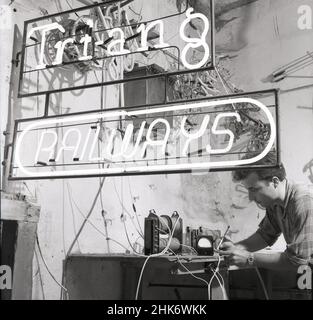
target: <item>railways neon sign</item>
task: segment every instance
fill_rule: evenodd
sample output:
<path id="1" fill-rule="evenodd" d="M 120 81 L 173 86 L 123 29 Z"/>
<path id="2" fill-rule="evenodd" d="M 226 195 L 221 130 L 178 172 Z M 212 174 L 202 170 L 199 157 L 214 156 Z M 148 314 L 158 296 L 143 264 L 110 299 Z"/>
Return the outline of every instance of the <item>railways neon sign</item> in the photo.
<path id="1" fill-rule="evenodd" d="M 250 165 L 264 157 L 273 147 L 276 137 L 276 126 L 272 115 L 268 108 L 261 102 L 251 98 L 239 97 L 236 98 L 161 106 L 147 110 L 135 108 L 134 110 L 121 109 L 90 113 L 34 120 L 23 120 L 17 134 L 13 162 L 13 173 L 10 179 L 29 179 L 117 175 L 126 175 L 181 172 L 193 171 L 205 171 L 218 168 L 229 168 L 240 165 Z M 223 123 L 228 119 L 233 119 L 239 123 L 243 120 L 238 112 L 229 110 L 217 113 L 213 118 L 210 114 L 214 108 L 227 106 L 231 105 L 236 106 L 248 104 L 258 108 L 267 119 L 270 129 L 271 135 L 265 148 L 252 158 L 243 160 L 222 160 L 212 161 L 212 156 L 217 155 L 221 156 L 230 154 L 234 147 L 234 135 L 231 130 L 223 128 Z M 190 130 L 186 129 L 190 112 L 202 114 L 201 121 L 196 129 Z M 33 141 L 33 135 L 37 136 L 38 143 L 34 154 L 25 157 L 25 148 L 28 140 Z M 228 142 L 217 148 L 211 145 L 211 140 L 219 136 Z M 194 146 L 199 143 L 199 138 L 203 146 L 203 152 L 192 157 L 189 151 L 194 150 Z M 175 127 L 163 116 L 169 113 L 175 113 L 178 120 Z M 136 131 L 132 120 L 153 118 L 153 122 L 147 123 L 147 120 L 142 120 Z M 115 125 L 123 118 L 123 131 Z M 58 133 L 58 127 L 63 129 L 62 138 Z"/>

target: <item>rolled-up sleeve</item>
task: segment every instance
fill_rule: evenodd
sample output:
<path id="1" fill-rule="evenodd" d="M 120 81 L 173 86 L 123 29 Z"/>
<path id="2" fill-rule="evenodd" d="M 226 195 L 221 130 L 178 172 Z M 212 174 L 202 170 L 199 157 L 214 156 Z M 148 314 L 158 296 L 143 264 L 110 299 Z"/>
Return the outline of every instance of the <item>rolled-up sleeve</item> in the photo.
<path id="1" fill-rule="evenodd" d="M 281 234 L 281 231 L 278 224 L 275 220 L 272 214 L 268 211 L 267 211 L 265 216 L 259 225 L 259 230 L 258 228 L 257 232 L 264 240 L 269 246 L 271 246 L 276 242 L 278 238 Z"/>
<path id="2" fill-rule="evenodd" d="M 290 219 L 290 225 L 292 232 L 291 237 L 291 241 L 287 244 L 287 248 L 285 252 L 287 256 L 293 263 L 298 264 L 307 264 L 312 257 L 313 251 L 313 197 L 309 196 L 305 196 L 300 200 L 295 203 L 294 208 L 294 214 L 292 215 L 292 219 Z"/>

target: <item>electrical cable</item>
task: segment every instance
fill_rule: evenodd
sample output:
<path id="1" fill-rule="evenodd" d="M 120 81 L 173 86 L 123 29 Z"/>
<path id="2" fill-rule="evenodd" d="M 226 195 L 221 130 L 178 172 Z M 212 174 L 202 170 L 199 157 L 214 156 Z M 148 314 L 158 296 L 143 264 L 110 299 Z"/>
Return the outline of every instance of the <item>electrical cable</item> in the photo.
<path id="1" fill-rule="evenodd" d="M 31 196 L 32 196 L 33 199 L 37 199 L 36 198 L 33 193 L 32 193 L 30 189 L 26 183 L 27 182 L 23 182 L 23 183 Z"/>
<path id="2" fill-rule="evenodd" d="M 66 254 L 65 234 L 65 182 L 63 178 L 62 183 L 62 238 L 63 250 L 65 258 L 67 257 Z M 63 127 L 59 128 L 57 124 L 56 126 L 57 132 L 60 130 L 61 130 L 61 135 L 63 141 L 64 135 L 64 129 Z M 65 160 L 65 156 L 63 151 L 62 156 L 62 162 L 64 165 Z M 58 113 L 64 114 L 63 113 L 62 108 L 59 108 Z M 58 147 L 54 147 L 54 152 L 56 155 L 56 148 Z M 60 107 L 61 105 L 61 100 L 60 102 Z M 75 230 L 74 228 L 74 232 L 75 234 Z M 61 97 L 60 100 L 62 99 Z M 77 232 L 75 235 L 76 236 Z"/>
<path id="3" fill-rule="evenodd" d="M 221 282 L 219 282 L 222 288 L 223 287 L 224 289 L 225 285 L 224 280 L 222 276 L 219 271 L 215 274 L 221 278 Z"/>
<path id="4" fill-rule="evenodd" d="M 223 299 L 226 300 L 227 300 L 227 296 L 225 288 L 225 286 L 223 278 L 220 274 L 219 271 L 219 267 L 221 259 L 220 255 L 219 254 L 219 258 L 217 266 L 215 270 L 212 269 L 212 266 L 211 268 L 213 275 L 210 281 L 210 286 L 214 276 L 216 278 L 222 290 L 223 295 Z M 219 249 L 225 238 L 230 228 L 230 226 L 228 225 L 226 230 L 223 235 L 217 247 L 216 246 L 216 250 L 220 250 Z M 220 281 L 218 277 L 218 275 L 221 277 L 222 281 L 222 284 Z"/>
<path id="5" fill-rule="evenodd" d="M 40 281 L 41 286 L 42 296 L 43 300 L 46 300 L 44 290 L 42 277 L 41 272 L 39 261 L 38 255 L 36 250 L 34 250 L 35 252 L 35 256 L 38 267 L 38 271 L 36 273 L 33 277 L 34 278 L 37 274 L 38 272 Z"/>
<path id="6" fill-rule="evenodd" d="M 73 208 L 73 204 L 70 197 L 69 187 L 69 183 L 67 181 L 67 185 L 68 197 L 70 201 L 71 212 L 72 214 L 72 218 L 74 233 L 76 236 L 77 232 L 76 225 L 75 216 Z M 79 251 L 81 251 L 79 242 L 77 239 L 77 243 Z"/>
<path id="7" fill-rule="evenodd" d="M 129 249 L 118 241 L 109 237 L 109 238 L 106 239 L 110 241 L 111 241 L 117 244 L 126 250 L 127 253 L 128 250 Z M 103 235 L 105 236 L 102 232 L 100 231 L 102 234 Z M 93 225 L 92 225 L 92 226 L 96 227 Z"/>
<path id="8" fill-rule="evenodd" d="M 106 212 L 104 209 L 102 209 L 101 213 L 104 224 L 104 226 L 107 242 L 107 252 L 109 253 L 111 252 L 109 239 L 109 235 L 108 231 L 107 222 L 108 221 L 105 216 Z M 102 203 L 102 208 L 103 208 L 103 204 Z"/>
<path id="9" fill-rule="evenodd" d="M 218 261 L 217 266 L 214 271 L 209 283 L 209 289 L 210 287 L 209 296 L 209 300 L 211 300 L 211 287 L 213 279 L 216 278 L 221 287 L 223 295 L 223 299 L 226 300 L 227 300 L 227 297 L 225 289 L 222 285 L 218 277 L 217 278 L 217 274 L 219 271 L 219 267 L 221 260 L 220 254 L 218 257 Z"/>
<path id="10" fill-rule="evenodd" d="M 269 297 L 267 290 L 261 275 L 259 271 L 258 267 L 255 266 L 255 268 L 256 272 L 261 284 L 266 300 L 270 300 Z"/>
<path id="11" fill-rule="evenodd" d="M 228 89 L 227 90 L 225 83 L 224 85 L 224 81 L 221 76 L 218 70 L 218 68 L 219 67 L 215 66 L 215 70 L 221 82 L 226 93 L 229 94 Z M 237 110 L 234 104 L 235 103 L 231 103 L 233 107 L 234 111 L 238 112 L 237 111 Z"/>
<path id="12" fill-rule="evenodd" d="M 306 60 L 310 58 L 313 53 L 308 51 L 307 54 L 299 58 L 293 60 L 287 64 L 277 69 L 272 73 L 275 77 L 275 74 L 285 71 L 290 68 L 291 68 L 300 63 L 301 63 Z"/>
<path id="13" fill-rule="evenodd" d="M 130 183 L 130 178 L 128 175 L 128 184 L 131 197 L 132 198 L 133 210 L 135 214 L 136 220 L 137 220 L 138 226 L 142 235 L 144 234 L 144 233 L 141 227 L 139 220 L 138 214 L 134 203 L 135 201 L 135 199 L 133 195 Z"/>
<path id="14" fill-rule="evenodd" d="M 143 4 L 142 2 L 141 8 L 139 13 L 135 12 L 134 8 L 133 10 L 131 6 L 129 6 L 129 10 L 134 13 L 134 14 L 138 16 L 138 20 L 137 23 L 141 21 L 142 20 L 142 16 L 141 13 L 142 15 Z"/>
<path id="15" fill-rule="evenodd" d="M 59 14 L 62 10 L 60 3 L 59 4 L 58 0 L 54 0 L 54 2 L 56 9 L 56 10 Z"/>
<path id="16" fill-rule="evenodd" d="M 144 237 L 143 233 L 140 232 L 136 226 L 133 220 L 133 216 L 131 214 L 125 207 L 121 200 L 121 197 L 120 199 L 116 186 L 115 181 L 113 178 L 113 183 L 116 195 L 124 211 L 126 212 L 130 219 L 135 229 L 139 235 L 143 238 L 144 238 Z"/>
<path id="17" fill-rule="evenodd" d="M 291 68 L 287 71 L 285 69 L 285 73 L 284 71 L 283 75 L 285 74 L 287 76 L 296 72 L 303 69 L 304 68 L 313 64 L 313 61 L 307 61 L 302 63 L 297 66 L 295 66 Z"/>
<path id="18" fill-rule="evenodd" d="M 70 8 L 72 11 L 73 9 L 73 7 L 69 4 L 68 0 L 66 0 L 66 2 Z M 79 19 L 80 16 L 76 13 L 78 12 L 74 12 L 74 13 Z"/>
<path id="19" fill-rule="evenodd" d="M 260 123 L 260 121 L 254 119 L 243 111 L 239 111 L 235 106 L 234 103 L 231 103 L 234 110 L 236 112 L 240 115 L 241 114 L 243 115 L 251 121 L 259 125 Z M 222 77 L 218 70 L 217 66 L 215 66 L 215 70 L 218 75 L 223 86 L 226 93 L 229 94 L 229 92 L 226 87 L 225 84 L 227 84 L 227 83 Z"/>
<path id="20" fill-rule="evenodd" d="M 85 221 L 86 217 L 82 212 L 78 206 L 76 202 L 73 198 L 71 187 L 68 182 L 67 187 L 68 185 L 68 190 L 70 193 L 70 198 L 77 210 L 81 215 L 84 219 Z M 110 238 L 106 235 L 99 229 L 89 220 L 87 222 L 92 226 L 108 240 Z M 126 248 L 127 251 L 127 248 L 123 246 L 123 247 Z"/>
<path id="21" fill-rule="evenodd" d="M 142 267 L 138 281 L 137 286 L 135 300 L 138 300 L 139 289 L 140 287 L 141 281 L 145 267 L 148 261 L 151 257 L 157 257 L 165 254 L 169 249 L 177 223 L 178 223 L 179 219 L 176 219 L 176 221 L 170 234 L 170 238 L 169 238 L 167 246 L 159 253 L 155 254 L 149 255 L 145 261 Z M 168 225 L 167 227 L 169 228 Z M 159 218 L 161 218 L 160 216 Z"/>
<path id="22" fill-rule="evenodd" d="M 219 267 L 220 260 L 220 256 L 218 262 L 216 269 L 214 271 L 211 269 L 213 272 L 213 274 L 209 282 L 209 295 L 208 300 L 211 300 L 211 285 L 213 280 L 216 275 L 217 271 Z"/>
<path id="23" fill-rule="evenodd" d="M 271 74 L 273 78 L 273 82 L 277 82 L 282 80 L 289 76 L 289 75 L 294 73 L 312 64 L 313 63 L 312 58 L 313 58 L 312 54 L 313 53 L 308 51 L 307 54 L 299 58 L 292 61 L 284 66 L 281 67 L 277 69 Z"/>
<path id="24" fill-rule="evenodd" d="M 223 296 L 224 300 L 228 300 L 225 288 L 225 284 L 222 276 L 220 275 L 219 271 L 220 255 L 219 257 L 219 261 L 217 266 L 214 272 L 211 266 L 211 268 L 213 275 L 211 279 L 212 280 L 214 276 L 217 280 L 222 290 L 223 294 Z M 225 238 L 230 228 L 229 224 L 221 239 L 217 247 L 216 246 L 216 250 L 220 250 L 219 249 Z M 218 277 L 218 275 L 221 277 L 222 283 L 220 281 Z"/>
<path id="25" fill-rule="evenodd" d="M 101 213 L 103 219 L 105 231 L 107 241 L 107 250 L 109 254 L 110 252 L 110 244 L 109 239 L 108 241 L 109 235 L 107 225 L 107 220 L 105 216 L 105 212 L 103 202 L 102 187 L 100 193 L 99 199 L 100 197 Z M 98 138 L 98 144 L 97 142 L 98 148 L 98 156 L 100 156 L 100 141 Z M 103 163 L 98 165 L 99 168 L 104 168 L 104 164 Z M 99 187 L 101 183 L 101 177 L 99 177 Z M 101 89 L 103 88 L 102 86 Z M 102 94 L 101 95 L 102 97 Z"/>
<path id="26" fill-rule="evenodd" d="M 208 293 L 208 300 L 210 295 L 209 292 L 209 283 L 204 279 L 200 277 L 196 276 L 181 262 L 179 256 L 176 254 L 170 249 L 169 250 L 176 256 L 177 260 L 182 267 L 194 278 L 203 282 L 206 284 L 208 288 L 207 287 Z"/>
<path id="27" fill-rule="evenodd" d="M 141 254 L 137 252 L 136 251 L 133 246 L 133 245 L 130 240 L 126 226 L 125 220 L 123 218 L 122 220 L 124 227 L 124 229 L 128 243 L 129 243 L 129 245 L 135 254 Z"/>
<path id="28" fill-rule="evenodd" d="M 86 221 L 97 231 L 108 241 L 110 241 L 114 242 L 123 248 L 127 251 L 128 251 L 128 248 L 119 242 L 118 241 L 106 236 L 101 230 L 97 227 L 89 220 Z M 77 208 L 80 213 L 85 220 L 86 218 L 86 217 L 79 209 L 75 203 L 74 201 L 74 204 Z"/>
<path id="29" fill-rule="evenodd" d="M 187 245 L 181 244 L 179 244 L 183 247 L 185 247 L 191 249 L 192 252 L 193 250 L 193 254 L 194 252 L 197 256 L 198 254 L 199 253 L 195 250 L 196 249 L 192 247 Z"/>
<path id="30" fill-rule="evenodd" d="M 213 274 L 208 285 L 208 300 L 211 300 L 211 296 L 210 294 L 211 288 L 211 284 L 214 277 L 216 278 L 221 288 L 223 294 L 223 298 L 224 300 L 228 300 L 224 284 L 224 281 L 222 277 L 219 272 L 219 267 L 221 259 L 220 255 L 219 257 L 217 266 L 215 270 L 214 271 L 211 266 L 211 269 L 213 273 Z M 218 249 L 223 240 L 229 229 L 229 225 L 223 237 L 218 246 Z M 193 273 L 184 266 L 183 266 L 190 274 Z M 217 275 L 217 274 L 220 275 L 220 276 L 222 280 L 222 284 L 221 282 Z M 169 228 L 164 218 L 164 222 L 168 229 L 170 229 Z M 205 281 L 207 283 L 204 279 L 200 278 L 199 277 L 199 281 L 201 279 Z M 178 257 L 171 249 L 169 250 L 171 251 Z M 196 279 L 197 277 L 192 274 Z M 177 218 L 177 220 L 176 223 L 178 220 Z"/>
<path id="31" fill-rule="evenodd" d="M 102 187 L 100 193 L 100 198 L 101 212 L 104 223 L 105 232 L 106 236 L 107 250 L 109 254 L 110 252 L 110 246 L 109 235 L 107 225 L 107 220 L 106 220 L 104 212 L 105 212 L 103 202 L 103 200 Z M 102 111 L 104 108 L 104 93 L 105 95 L 105 101 L 106 103 L 107 91 L 107 87 L 103 88 L 105 87 L 102 84 L 100 91 L 100 106 Z M 106 80 L 106 73 L 104 73 L 105 62 L 103 59 L 102 65 L 101 76 L 101 80 L 103 84 Z M 101 150 L 100 141 L 98 137 L 98 144 L 97 142 L 98 150 L 98 155 L 100 158 L 100 148 Z M 104 168 L 104 164 L 103 163 L 98 165 L 99 168 Z M 99 177 L 99 187 L 101 183 L 101 177 Z M 102 127 L 102 118 L 100 121 L 101 129 Z"/>
<path id="32" fill-rule="evenodd" d="M 143 244 L 137 241 L 142 237 L 140 236 L 138 236 L 135 241 L 134 244 L 135 249 L 137 244 L 139 247 L 139 249 L 143 247 L 142 245 Z M 143 251 L 143 250 L 144 249 L 140 250 Z"/>
<path id="33" fill-rule="evenodd" d="M 101 182 L 101 183 L 91 207 L 86 217 L 73 241 L 68 250 L 66 254 L 66 258 L 69 256 L 74 246 L 82 231 L 88 220 L 93 212 L 95 206 L 99 196 L 102 188 L 105 181 L 105 177 L 104 177 Z"/>
<path id="34" fill-rule="evenodd" d="M 107 237 L 102 231 L 89 220 L 86 221 L 97 231 L 108 241 L 110 241 L 114 242 L 123 248 L 127 251 L 128 251 L 128 248 L 116 240 L 111 238 L 112 237 Z M 74 199 L 72 199 L 74 205 L 78 211 L 84 219 L 85 221 L 86 217 L 82 212 L 78 206 Z M 139 254 L 135 252 L 134 252 L 135 255 L 146 257 L 147 256 Z M 136 242 L 138 240 L 137 238 Z"/>
<path id="35" fill-rule="evenodd" d="M 180 246 L 184 247 L 188 247 L 187 248 L 192 250 L 190 251 L 194 251 L 192 252 L 196 254 L 194 255 L 198 255 L 197 251 L 192 247 L 187 245 L 181 244 L 180 245 Z M 163 232 L 163 230 L 159 228 L 157 228 L 155 229 L 161 232 Z M 160 216 L 159 218 L 161 218 Z"/>
<path id="36" fill-rule="evenodd" d="M 46 269 L 49 274 L 56 284 L 61 287 L 61 288 L 68 298 L 68 290 L 61 284 L 57 281 L 55 277 L 52 273 L 47 265 L 47 264 L 43 256 L 40 246 L 38 236 L 36 233 L 36 242 L 39 253 Z"/>
<path id="37" fill-rule="evenodd" d="M 233 88 L 231 87 L 227 81 L 227 80 L 224 79 L 224 77 L 221 72 L 220 73 L 217 66 L 214 68 L 215 72 L 219 73 L 219 77 L 221 81 L 222 79 L 222 84 L 223 82 L 225 86 L 224 88 L 227 93 L 227 87 L 230 92 L 233 92 Z"/>
<path id="38" fill-rule="evenodd" d="M 138 300 L 139 290 L 144 270 L 148 261 L 151 257 L 155 256 L 156 255 L 151 255 L 146 258 L 142 267 L 141 270 L 138 281 L 137 286 L 135 300 Z"/>
<path id="39" fill-rule="evenodd" d="M 211 277 L 215 277 L 217 280 L 222 291 L 223 297 L 224 300 L 228 300 L 227 293 L 226 293 L 224 280 L 222 276 L 219 271 L 216 270 L 216 273 L 215 271 L 211 266 L 210 268 L 213 273 L 213 276 Z M 220 276 L 221 280 L 219 278 Z"/>
<path id="40" fill-rule="evenodd" d="M 62 242 L 64 255 L 66 258 L 66 253 L 65 236 L 65 209 L 64 192 L 65 194 L 64 187 L 64 179 L 62 182 L 62 221 Z M 62 131 L 62 135 L 63 137 L 63 133 Z"/>

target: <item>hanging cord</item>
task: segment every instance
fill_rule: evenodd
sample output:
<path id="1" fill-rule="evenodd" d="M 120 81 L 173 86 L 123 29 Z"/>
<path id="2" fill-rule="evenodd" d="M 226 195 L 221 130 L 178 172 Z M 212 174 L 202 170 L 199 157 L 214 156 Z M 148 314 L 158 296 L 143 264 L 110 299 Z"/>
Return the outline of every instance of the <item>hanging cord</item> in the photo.
<path id="1" fill-rule="evenodd" d="M 62 291 L 65 292 L 67 299 L 68 297 L 68 290 L 61 284 L 57 281 L 55 277 L 52 273 L 47 265 L 47 264 L 43 256 L 39 242 L 38 235 L 37 233 L 36 235 L 36 242 L 39 253 L 46 269 L 51 277 L 57 285 L 61 287 Z"/>
<path id="2" fill-rule="evenodd" d="M 102 188 L 105 181 L 105 177 L 104 177 L 101 182 L 101 183 L 91 207 L 86 217 L 74 239 L 67 252 L 65 257 L 65 261 L 66 261 L 70 254 L 75 244 L 84 228 L 88 220 L 93 212 L 95 206 L 99 196 Z M 62 284 L 64 284 L 65 278 L 63 273 L 62 282 Z M 63 297 L 63 291 L 61 291 L 61 300 Z M 68 293 L 66 296 L 67 300 L 68 298 Z"/>
<path id="3" fill-rule="evenodd" d="M 91 207 L 87 215 L 78 232 L 73 241 L 66 254 L 66 259 L 69 256 L 76 242 L 84 228 L 88 220 L 93 212 L 95 206 L 99 196 L 102 188 L 105 181 L 105 177 L 103 177 L 101 183 Z"/>
<path id="4" fill-rule="evenodd" d="M 120 201 L 122 212 L 121 219 L 124 226 L 124 230 L 126 235 L 127 240 L 130 246 L 134 253 L 137 253 L 132 244 L 129 237 L 125 221 L 124 214 L 123 193 L 124 195 L 123 188 L 123 177 L 121 177 L 121 203 Z M 138 233 L 140 234 L 138 235 L 142 237 L 142 234 Z"/>
<path id="5" fill-rule="evenodd" d="M 123 209 L 123 211 L 125 211 L 129 217 L 135 229 L 139 235 L 143 238 L 144 238 L 144 236 L 142 232 L 138 230 L 138 229 L 135 224 L 133 220 L 133 216 L 131 214 L 125 207 L 119 195 L 116 187 L 115 181 L 113 178 L 113 183 L 115 192 L 120 204 L 121 204 L 121 205 Z"/>
<path id="6" fill-rule="evenodd" d="M 72 202 L 70 198 L 70 195 L 68 185 L 68 181 L 67 184 L 68 197 L 70 201 L 70 204 L 72 216 L 72 219 L 74 231 L 75 236 L 77 234 L 77 230 L 76 225 L 75 216 Z M 77 243 L 79 250 L 80 251 L 81 251 L 79 242 L 77 239 Z"/>
<path id="7" fill-rule="evenodd" d="M 37 274 L 37 273 L 39 274 L 39 278 L 41 287 L 42 295 L 43 300 L 46 300 L 44 290 L 42 277 L 39 261 L 38 255 L 36 249 L 35 252 L 35 256 L 38 267 L 38 270 L 34 276 L 34 278 Z"/>
<path id="8" fill-rule="evenodd" d="M 259 271 L 258 267 L 255 267 L 255 270 L 259 279 L 264 293 L 266 300 L 270 300 L 269 297 L 265 284 L 261 275 Z"/>
<path id="9" fill-rule="evenodd" d="M 137 254 L 141 254 L 138 252 L 137 252 L 133 246 L 133 245 L 130 240 L 127 229 L 126 224 L 124 218 L 122 218 L 122 220 L 123 224 L 126 237 L 130 247 L 131 247 L 131 248 L 133 252 L 133 253 Z M 140 235 L 137 239 L 141 237 Z"/>
<path id="10" fill-rule="evenodd" d="M 110 241 L 107 224 L 107 220 L 105 216 L 105 212 L 103 202 L 103 198 L 102 189 L 101 187 L 100 194 L 101 214 L 103 219 L 106 236 L 107 250 L 108 254 L 109 253 L 111 252 L 110 245 Z M 101 84 L 100 95 L 100 102 L 101 110 L 103 110 L 105 106 L 106 102 L 107 92 L 107 87 L 103 88 L 105 87 Z M 107 79 L 106 74 L 104 71 L 105 64 L 105 60 L 103 60 L 102 64 L 101 77 L 102 84 Z M 98 150 L 98 155 L 100 158 L 100 153 L 101 149 L 100 145 L 100 141 L 98 138 L 98 144 L 97 142 Z M 104 164 L 103 163 L 98 165 L 99 168 L 104 168 Z M 101 131 L 102 129 L 102 117 L 100 121 Z M 101 184 L 101 179 L 99 176 L 99 187 Z"/>
<path id="11" fill-rule="evenodd" d="M 134 203 L 135 201 L 135 199 L 133 195 L 130 183 L 130 178 L 128 175 L 128 184 L 131 197 L 132 198 L 132 202 L 133 210 L 135 214 L 138 226 L 140 230 L 141 235 L 145 234 L 144 233 L 141 227 L 141 224 L 140 224 L 138 215 L 137 210 Z"/>
<path id="12" fill-rule="evenodd" d="M 126 250 L 124 251 L 128 251 L 128 248 L 116 240 L 110 237 L 107 237 L 107 235 L 103 233 L 100 229 L 89 220 L 87 220 L 88 224 L 93 227 L 96 231 L 104 237 L 107 241 L 111 241 L 117 244 L 124 249 Z M 85 220 L 86 218 L 86 217 L 80 209 L 75 201 L 71 194 L 71 198 L 73 202 L 73 203 L 77 210 Z M 134 253 L 134 254 L 140 256 L 145 256 L 140 254 L 139 254 L 135 252 Z"/>

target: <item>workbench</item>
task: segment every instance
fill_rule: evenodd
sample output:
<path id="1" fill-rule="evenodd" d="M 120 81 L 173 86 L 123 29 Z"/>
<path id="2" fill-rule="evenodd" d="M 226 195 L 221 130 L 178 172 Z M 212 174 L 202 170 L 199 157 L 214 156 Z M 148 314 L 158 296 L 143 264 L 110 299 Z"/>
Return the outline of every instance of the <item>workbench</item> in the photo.
<path id="1" fill-rule="evenodd" d="M 293 272 L 284 270 L 271 270 L 259 268 L 259 271 L 264 283 L 268 296 L 269 300 L 312 300 L 312 290 L 300 290 L 297 284 L 298 276 L 297 272 Z M 266 299 L 264 291 L 261 285 L 260 279 L 258 277 L 255 268 L 251 267 L 238 268 L 238 267 L 231 266 L 228 273 L 229 287 L 229 296 L 231 300 L 264 300 Z"/>
<path id="2" fill-rule="evenodd" d="M 64 262 L 64 277 L 69 299 L 116 300 L 134 300 L 136 295 L 136 290 L 141 269 L 146 258 L 128 254 L 109 254 L 105 255 L 89 254 L 71 254 Z M 176 256 L 161 256 L 150 258 L 144 270 L 138 298 L 140 300 L 208 300 L 208 288 L 206 284 L 186 273 L 186 271 L 177 261 Z M 179 256 L 184 265 L 189 269 L 195 271 L 195 276 L 200 277 L 209 282 L 212 276 L 211 268 L 206 268 L 211 264 L 217 264 L 218 257 Z M 211 297 L 214 301 L 223 299 L 222 291 L 215 277 L 211 286 Z M 228 290 L 227 269 L 223 260 L 220 264 L 220 273 L 223 278 L 225 284 L 226 294 Z"/>

